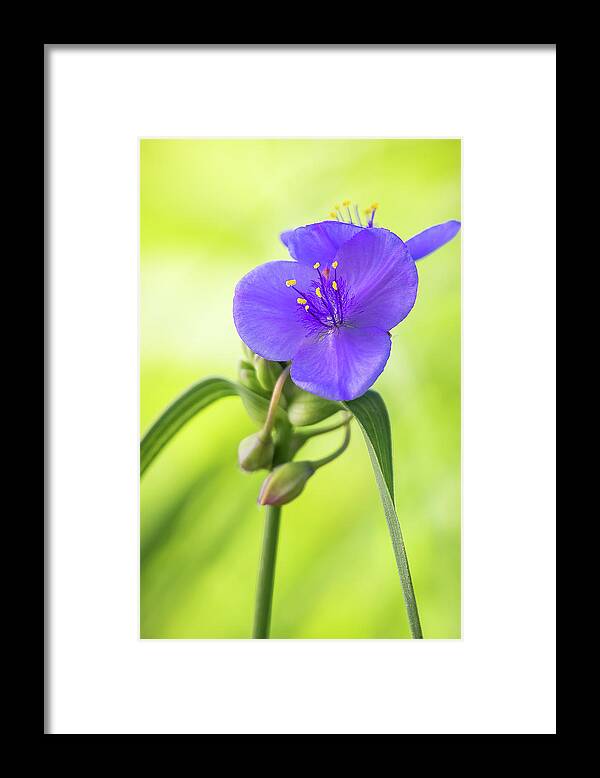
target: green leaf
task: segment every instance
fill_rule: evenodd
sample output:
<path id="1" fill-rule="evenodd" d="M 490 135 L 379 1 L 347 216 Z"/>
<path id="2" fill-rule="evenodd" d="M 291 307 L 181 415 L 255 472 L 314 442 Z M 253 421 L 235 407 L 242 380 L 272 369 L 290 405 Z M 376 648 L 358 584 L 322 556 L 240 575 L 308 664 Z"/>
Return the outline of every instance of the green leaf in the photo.
<path id="1" fill-rule="evenodd" d="M 222 397 L 237 395 L 241 398 L 247 411 L 252 418 L 260 424 L 264 421 L 268 409 L 269 401 L 246 387 L 223 378 L 215 377 L 202 380 L 194 384 L 173 401 L 154 422 L 143 437 L 140 446 L 140 475 L 142 475 L 161 450 L 171 439 L 195 414 Z M 284 413 L 278 410 L 278 416 Z"/>
<path id="2" fill-rule="evenodd" d="M 389 416 L 384 402 L 380 395 L 369 390 L 366 394 L 354 400 L 342 403 L 355 417 L 363 433 L 379 490 L 391 539 L 405 601 L 412 638 L 423 638 L 422 631 L 405 547 L 394 501 L 392 443 Z"/>

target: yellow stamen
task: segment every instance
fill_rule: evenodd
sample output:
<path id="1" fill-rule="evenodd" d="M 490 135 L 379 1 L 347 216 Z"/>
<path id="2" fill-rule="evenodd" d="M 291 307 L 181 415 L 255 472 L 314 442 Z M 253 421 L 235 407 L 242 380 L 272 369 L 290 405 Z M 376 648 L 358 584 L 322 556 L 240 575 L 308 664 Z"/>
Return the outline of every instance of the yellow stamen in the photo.
<path id="1" fill-rule="evenodd" d="M 372 211 L 372 209 L 371 208 L 368 208 L 364 209 L 364 214 L 366 215 L 370 215 Z"/>
<path id="2" fill-rule="evenodd" d="M 336 280 L 332 281 L 332 286 L 335 291 L 339 290 L 338 289 L 338 286 Z"/>
<path id="3" fill-rule="evenodd" d="M 297 281 L 294 279 L 288 279 L 290 280 L 286 280 L 285 283 L 287 287 L 291 287 L 295 285 L 296 285 Z"/>
<path id="4" fill-rule="evenodd" d="M 321 290 L 318 286 L 315 291 L 317 296 L 317 297 L 322 298 L 322 295 Z"/>
<path id="5" fill-rule="evenodd" d="M 340 205 L 336 203 L 334 207 L 336 210 L 340 208 Z"/>
<path id="6" fill-rule="evenodd" d="M 375 210 L 379 207 L 379 203 L 375 202 L 376 203 L 371 204 L 371 210 Z"/>
<path id="7" fill-rule="evenodd" d="M 313 268 L 316 269 L 318 269 L 320 267 L 320 263 L 318 262 L 317 262 L 313 264 Z"/>
<path id="8" fill-rule="evenodd" d="M 299 297 L 297 299 L 297 303 L 301 305 L 303 305 L 307 303 L 307 301 L 305 298 Z"/>
<path id="9" fill-rule="evenodd" d="M 337 268 L 339 263 L 337 262 L 339 261 L 334 261 L 332 264 L 332 268 L 335 269 Z"/>
<path id="10" fill-rule="evenodd" d="M 328 215 L 332 218 L 337 218 L 337 213 L 334 211 L 333 211 Z"/>
<path id="11" fill-rule="evenodd" d="M 342 203 L 342 205 L 346 207 L 350 205 L 351 204 L 351 200 L 344 200 Z"/>
<path id="12" fill-rule="evenodd" d="M 310 306 L 308 304 L 304 306 L 305 310 L 308 311 Z"/>

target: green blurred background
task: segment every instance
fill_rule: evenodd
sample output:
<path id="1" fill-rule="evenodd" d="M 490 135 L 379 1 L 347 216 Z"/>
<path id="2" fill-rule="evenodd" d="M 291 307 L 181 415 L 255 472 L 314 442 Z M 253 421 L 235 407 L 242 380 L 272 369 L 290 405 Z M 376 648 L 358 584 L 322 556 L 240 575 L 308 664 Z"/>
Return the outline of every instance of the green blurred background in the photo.
<path id="1" fill-rule="evenodd" d="M 260 262 L 289 257 L 277 237 L 282 230 L 325 219 L 334 204 L 347 197 L 362 208 L 379 201 L 378 223 L 407 238 L 431 225 L 461 216 L 461 140 L 146 140 L 140 141 L 141 310 L 141 431 L 181 391 L 197 379 L 215 374 L 234 379 L 241 348 L 230 313 L 236 280 Z M 163 451 L 145 475 L 141 485 L 141 578 L 140 633 L 142 638 L 246 638 L 250 636 L 263 520 L 255 499 L 265 473 L 245 474 L 237 470 L 237 442 L 256 429 L 237 397 L 221 399 L 192 420 Z M 415 309 L 394 331 L 391 359 L 374 388 L 382 394 L 390 413 L 393 436 L 397 509 L 405 537 L 425 638 L 460 638 L 460 237 L 418 264 L 420 283 Z M 344 456 L 314 475 L 301 497 L 283 509 L 271 630 L 272 638 L 409 638 L 401 589 L 381 504 L 362 436 L 354 425 L 351 446 Z M 304 450 L 309 459 L 327 454 L 340 443 L 341 431 L 311 441 Z"/>

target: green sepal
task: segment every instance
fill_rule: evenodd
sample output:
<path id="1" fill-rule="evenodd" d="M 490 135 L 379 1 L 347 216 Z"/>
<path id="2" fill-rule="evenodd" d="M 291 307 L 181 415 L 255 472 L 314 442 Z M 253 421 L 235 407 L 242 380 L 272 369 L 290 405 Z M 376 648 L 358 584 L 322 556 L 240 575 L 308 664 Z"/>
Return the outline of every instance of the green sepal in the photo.
<path id="1" fill-rule="evenodd" d="M 270 393 L 273 391 L 276 381 L 282 371 L 281 365 L 277 362 L 272 362 L 257 355 L 254 358 L 254 366 L 257 379 L 262 388 Z"/>
<path id="2" fill-rule="evenodd" d="M 319 422 L 329 417 L 340 410 L 340 404 L 317 396 L 300 389 L 297 386 L 288 393 L 288 406 L 287 411 L 290 422 L 295 426 L 301 427 L 311 425 Z"/>
<path id="3" fill-rule="evenodd" d="M 239 360 L 238 365 L 238 378 L 240 383 L 251 390 L 266 397 L 268 393 L 261 385 L 258 380 L 254 366 L 250 363 L 244 360 Z"/>
<path id="4" fill-rule="evenodd" d="M 252 363 L 255 355 L 253 351 L 241 340 L 241 345 L 242 351 L 244 358 L 247 362 Z"/>

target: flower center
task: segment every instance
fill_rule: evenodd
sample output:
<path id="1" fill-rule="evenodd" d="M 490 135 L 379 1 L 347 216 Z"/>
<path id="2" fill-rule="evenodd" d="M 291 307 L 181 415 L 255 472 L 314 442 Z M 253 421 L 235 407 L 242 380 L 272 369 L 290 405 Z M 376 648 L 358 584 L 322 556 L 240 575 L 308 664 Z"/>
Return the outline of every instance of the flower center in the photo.
<path id="1" fill-rule="evenodd" d="M 342 277 L 338 275 L 338 261 L 334 261 L 330 266 L 322 268 L 319 262 L 314 263 L 313 268 L 316 272 L 315 280 L 311 284 L 310 289 L 304 291 L 297 288 L 297 279 L 290 279 L 285 281 L 286 286 L 296 295 L 296 304 L 301 312 L 303 321 L 311 328 L 327 329 L 332 330 L 341 327 L 344 323 L 344 318 L 350 298 L 348 289 Z"/>

